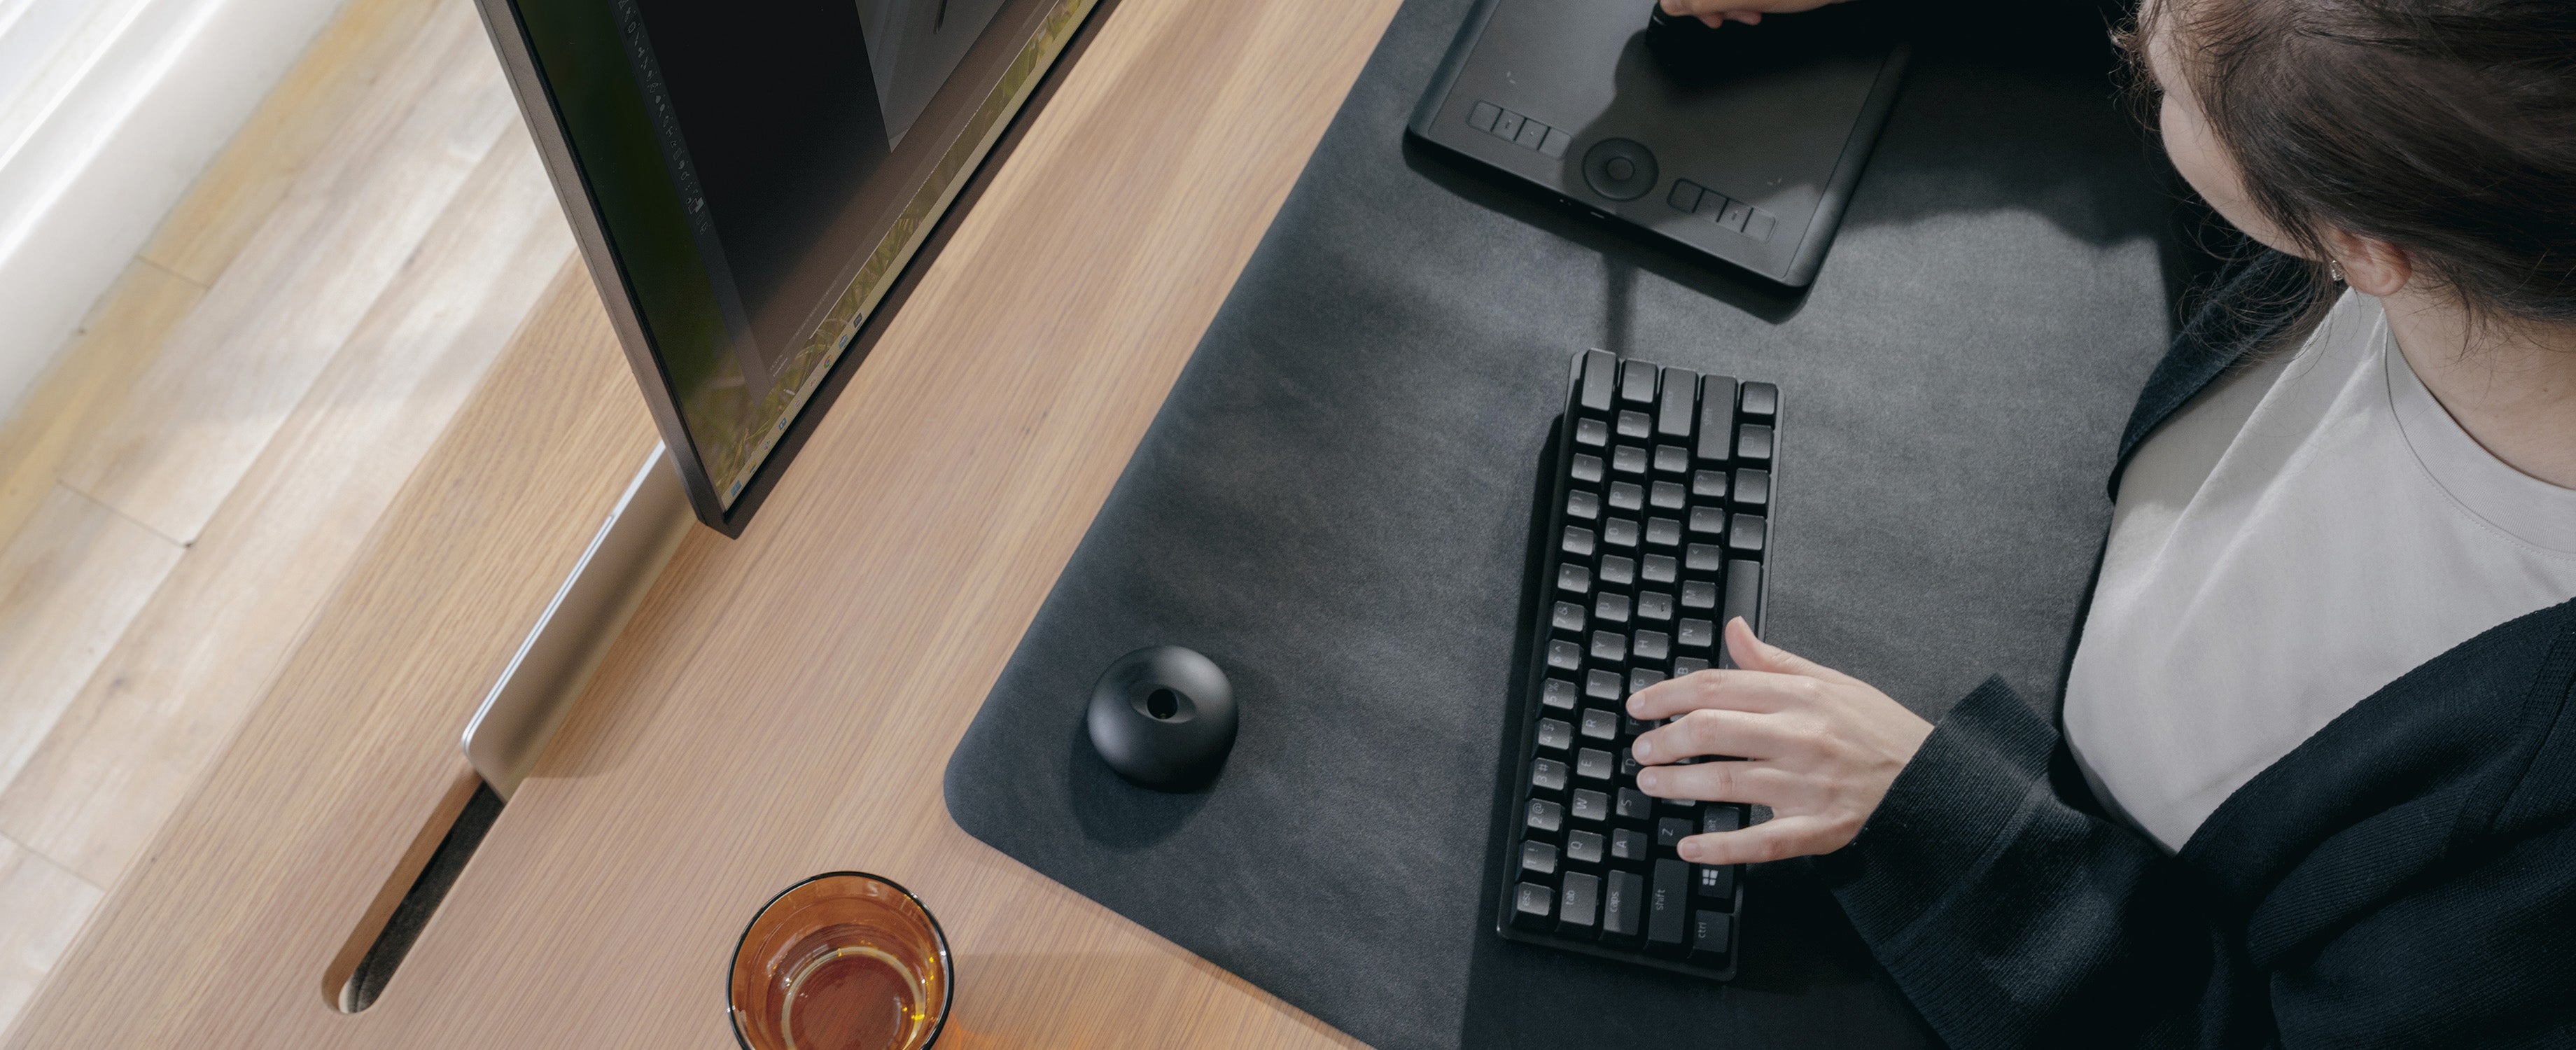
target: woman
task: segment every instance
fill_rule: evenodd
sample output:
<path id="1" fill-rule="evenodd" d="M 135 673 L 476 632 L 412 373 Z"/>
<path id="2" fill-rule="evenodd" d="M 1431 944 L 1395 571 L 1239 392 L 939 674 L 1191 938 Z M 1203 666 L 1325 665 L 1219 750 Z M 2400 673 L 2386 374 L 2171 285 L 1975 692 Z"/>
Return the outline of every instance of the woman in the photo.
<path id="1" fill-rule="evenodd" d="M 1648 794 L 1767 804 L 1772 821 L 1682 843 L 1685 860 L 1735 864 L 1814 854 L 1855 926 L 1919 1010 L 1952 1046 L 2576 1045 L 2576 467 L 2576 5 L 2560 0 L 2155 0 L 2130 35 L 2131 52 L 2163 94 L 2159 120 L 2173 163 L 2210 206 L 2268 251 L 2235 264 L 2151 378 L 2124 436 L 2110 534 L 2056 724 L 1995 681 L 1957 703 L 1936 728 L 1867 684 L 1757 641 L 1739 620 L 1725 630 L 1738 670 L 1705 671 L 1637 693 L 1631 714 L 1675 721 L 1636 742 Z M 1818 6 L 1818 0 L 1662 0 L 1667 10 L 1717 23 Z M 1702 754 L 1747 761 L 1669 765 Z"/>

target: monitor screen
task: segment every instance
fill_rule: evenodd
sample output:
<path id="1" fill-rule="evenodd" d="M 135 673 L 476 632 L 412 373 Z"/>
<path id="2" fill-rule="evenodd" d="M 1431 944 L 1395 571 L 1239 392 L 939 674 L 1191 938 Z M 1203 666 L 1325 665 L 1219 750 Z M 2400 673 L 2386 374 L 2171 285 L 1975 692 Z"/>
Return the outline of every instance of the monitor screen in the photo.
<path id="1" fill-rule="evenodd" d="M 954 195 L 1091 9 L 1094 0 L 482 0 L 485 16 L 590 265 L 702 521 L 734 535 L 753 509 L 745 502 L 785 434 Z"/>

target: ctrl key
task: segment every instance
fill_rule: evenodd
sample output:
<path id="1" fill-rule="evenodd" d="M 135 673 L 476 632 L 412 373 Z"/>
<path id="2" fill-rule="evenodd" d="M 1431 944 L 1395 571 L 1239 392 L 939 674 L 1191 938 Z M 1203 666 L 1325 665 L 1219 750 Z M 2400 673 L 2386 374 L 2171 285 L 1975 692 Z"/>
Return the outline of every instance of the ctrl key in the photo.
<path id="1" fill-rule="evenodd" d="M 1732 937 L 1732 916 L 1728 913 L 1704 910 L 1693 913 L 1691 940 L 1688 962 L 1698 965 L 1721 968 L 1727 965 L 1731 955 Z"/>
<path id="2" fill-rule="evenodd" d="M 1512 922 L 1515 927 L 1543 932 L 1550 927 L 1554 894 L 1547 886 L 1522 881 L 1515 887 Z"/>

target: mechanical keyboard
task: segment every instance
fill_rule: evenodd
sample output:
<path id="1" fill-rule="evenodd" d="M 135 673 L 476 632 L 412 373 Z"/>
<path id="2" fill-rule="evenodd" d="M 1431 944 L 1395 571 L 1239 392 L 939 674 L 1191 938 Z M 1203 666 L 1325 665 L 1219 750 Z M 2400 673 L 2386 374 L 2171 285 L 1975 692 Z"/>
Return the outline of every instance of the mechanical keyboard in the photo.
<path id="1" fill-rule="evenodd" d="M 1496 924 L 1503 937 L 1720 980 L 1734 976 L 1744 907 L 1740 866 L 1698 866 L 1678 859 L 1677 843 L 1690 834 L 1741 828 L 1750 814 L 1744 805 L 1656 800 L 1638 791 L 1628 743 L 1654 726 L 1625 716 L 1626 697 L 1663 679 L 1725 663 L 1719 629 L 1736 615 L 1760 632 L 1780 392 L 1777 386 L 1627 360 L 1593 349 L 1576 357 L 1559 435 L 1550 511 L 1528 702 L 1523 704 L 1514 769 L 1519 817 L 1502 861 L 1508 869 Z"/>

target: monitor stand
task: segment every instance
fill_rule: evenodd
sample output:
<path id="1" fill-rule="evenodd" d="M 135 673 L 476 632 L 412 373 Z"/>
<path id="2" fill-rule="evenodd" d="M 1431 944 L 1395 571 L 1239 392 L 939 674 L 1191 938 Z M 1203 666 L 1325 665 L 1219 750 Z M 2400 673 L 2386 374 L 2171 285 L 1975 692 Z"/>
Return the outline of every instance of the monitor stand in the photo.
<path id="1" fill-rule="evenodd" d="M 1410 133 L 1511 177 L 1637 227 L 1657 237 L 1795 288 L 1811 283 L 1838 226 L 1845 204 L 1894 100 L 1909 49 L 1883 29 L 1887 14 L 1866 3 L 1768 19 L 1760 26 L 1731 25 L 1675 48 L 1669 28 L 1648 33 L 1654 0 L 1483 0 L 1466 21 L 1409 123 Z"/>

